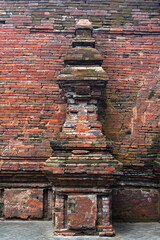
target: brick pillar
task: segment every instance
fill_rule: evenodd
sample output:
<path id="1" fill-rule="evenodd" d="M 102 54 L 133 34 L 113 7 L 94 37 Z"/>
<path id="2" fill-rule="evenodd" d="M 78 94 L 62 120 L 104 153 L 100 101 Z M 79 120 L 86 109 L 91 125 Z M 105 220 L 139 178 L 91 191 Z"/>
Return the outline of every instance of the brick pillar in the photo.
<path id="1" fill-rule="evenodd" d="M 107 80 L 107 75 L 101 65 L 103 61 L 101 54 L 94 48 L 96 42 L 92 37 L 92 25 L 88 20 L 84 19 L 78 21 L 75 32 L 76 36 L 72 44 L 73 48 L 67 53 L 64 59 L 64 68 L 60 73 L 57 80 L 64 93 L 67 102 L 66 117 L 62 130 L 59 134 L 56 139 L 51 142 L 51 146 L 53 150 L 52 156 L 46 162 L 45 171 L 48 178 L 53 185 L 54 203 L 53 217 L 54 223 L 54 231 L 58 234 L 66 235 L 87 234 L 98 234 L 102 236 L 110 236 L 114 234 L 111 218 L 111 198 L 112 186 L 121 174 L 121 169 L 122 165 L 111 155 L 110 150 L 111 147 L 102 132 L 102 128 L 101 124 L 98 120 L 98 111 L 99 101 L 103 96 Z"/>

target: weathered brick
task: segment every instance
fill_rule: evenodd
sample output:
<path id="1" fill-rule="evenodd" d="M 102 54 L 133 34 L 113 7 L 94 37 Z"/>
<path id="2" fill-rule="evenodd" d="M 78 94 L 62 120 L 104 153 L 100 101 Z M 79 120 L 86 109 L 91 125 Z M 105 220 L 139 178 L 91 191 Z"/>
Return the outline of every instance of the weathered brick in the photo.
<path id="1" fill-rule="evenodd" d="M 159 219 L 159 191 L 156 189 L 148 189 L 146 188 L 142 189 L 138 189 L 131 188 L 127 189 L 115 189 L 113 192 L 113 216 L 114 218 L 130 220 L 131 219 L 137 220 L 137 219 L 141 220 L 150 219 Z"/>
<path id="2" fill-rule="evenodd" d="M 4 194 L 4 212 L 5 218 L 18 218 L 25 219 L 32 218 L 30 219 L 38 218 L 42 218 L 43 216 L 43 190 L 39 189 L 5 189 Z"/>
<path id="3" fill-rule="evenodd" d="M 68 203 L 68 210 L 67 208 L 68 214 L 68 223 L 69 229 L 76 229 L 76 230 L 85 228 L 84 229 L 88 228 L 91 229 L 96 227 L 97 211 L 97 200 L 95 195 L 70 195 L 68 198 L 67 205 Z"/>

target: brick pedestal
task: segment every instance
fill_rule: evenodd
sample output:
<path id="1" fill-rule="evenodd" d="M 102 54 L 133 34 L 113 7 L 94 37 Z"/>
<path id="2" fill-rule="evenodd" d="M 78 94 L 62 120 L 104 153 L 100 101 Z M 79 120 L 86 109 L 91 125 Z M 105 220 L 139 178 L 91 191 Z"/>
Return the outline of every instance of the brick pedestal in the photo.
<path id="1" fill-rule="evenodd" d="M 54 222 L 54 230 L 56 234 L 67 235 L 88 234 L 94 234 L 98 232 L 100 236 L 114 235 L 114 233 L 111 222 L 111 190 L 107 189 L 85 188 L 62 188 L 53 188 L 54 197 L 55 201 L 53 218 Z"/>

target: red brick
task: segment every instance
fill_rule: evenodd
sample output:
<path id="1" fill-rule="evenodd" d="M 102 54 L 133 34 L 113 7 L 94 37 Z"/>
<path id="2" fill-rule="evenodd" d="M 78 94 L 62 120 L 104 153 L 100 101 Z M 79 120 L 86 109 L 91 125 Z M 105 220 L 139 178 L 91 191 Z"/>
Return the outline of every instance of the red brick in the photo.
<path id="1" fill-rule="evenodd" d="M 5 189 L 4 196 L 4 214 L 6 218 L 19 218 L 24 219 L 33 218 L 31 219 L 38 218 L 42 218 L 43 216 L 43 190 L 39 189 Z"/>
<path id="2" fill-rule="evenodd" d="M 76 229 L 76 230 L 85 228 L 90 229 L 95 228 L 96 224 L 97 212 L 97 203 L 96 196 L 94 195 L 70 195 L 68 198 L 67 205 L 68 203 L 68 223 L 69 229 Z"/>

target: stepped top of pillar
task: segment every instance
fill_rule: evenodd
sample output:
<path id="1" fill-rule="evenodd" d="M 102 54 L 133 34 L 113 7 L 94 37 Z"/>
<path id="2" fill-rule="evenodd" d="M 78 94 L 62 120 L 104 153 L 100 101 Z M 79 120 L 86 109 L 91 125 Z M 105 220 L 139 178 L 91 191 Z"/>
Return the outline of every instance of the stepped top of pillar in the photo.
<path id="1" fill-rule="evenodd" d="M 77 23 L 75 27 L 75 37 L 72 43 L 72 46 L 75 47 L 83 46 L 90 47 L 94 47 L 95 45 L 95 41 L 92 37 L 93 27 L 92 28 L 92 23 L 87 19 L 80 19 Z"/>
<path id="2" fill-rule="evenodd" d="M 80 19 L 77 23 L 75 29 L 75 35 L 76 35 L 73 41 L 72 46 L 73 47 L 70 51 L 69 50 L 64 58 L 64 60 L 65 68 L 62 70 L 58 76 L 57 80 L 59 81 L 64 80 L 68 81 L 71 80 L 78 80 L 82 81 L 84 80 L 103 81 L 107 81 L 107 75 L 103 68 L 101 66 L 103 61 L 103 57 L 102 56 L 98 50 L 94 48 L 95 44 L 95 40 L 92 37 L 92 32 L 93 28 L 91 22 L 87 19 Z"/>
<path id="3" fill-rule="evenodd" d="M 76 23 L 76 27 L 74 28 L 79 29 L 91 29 L 92 30 L 93 29 L 92 24 L 88 19 L 82 19 L 78 20 L 78 22 Z"/>

